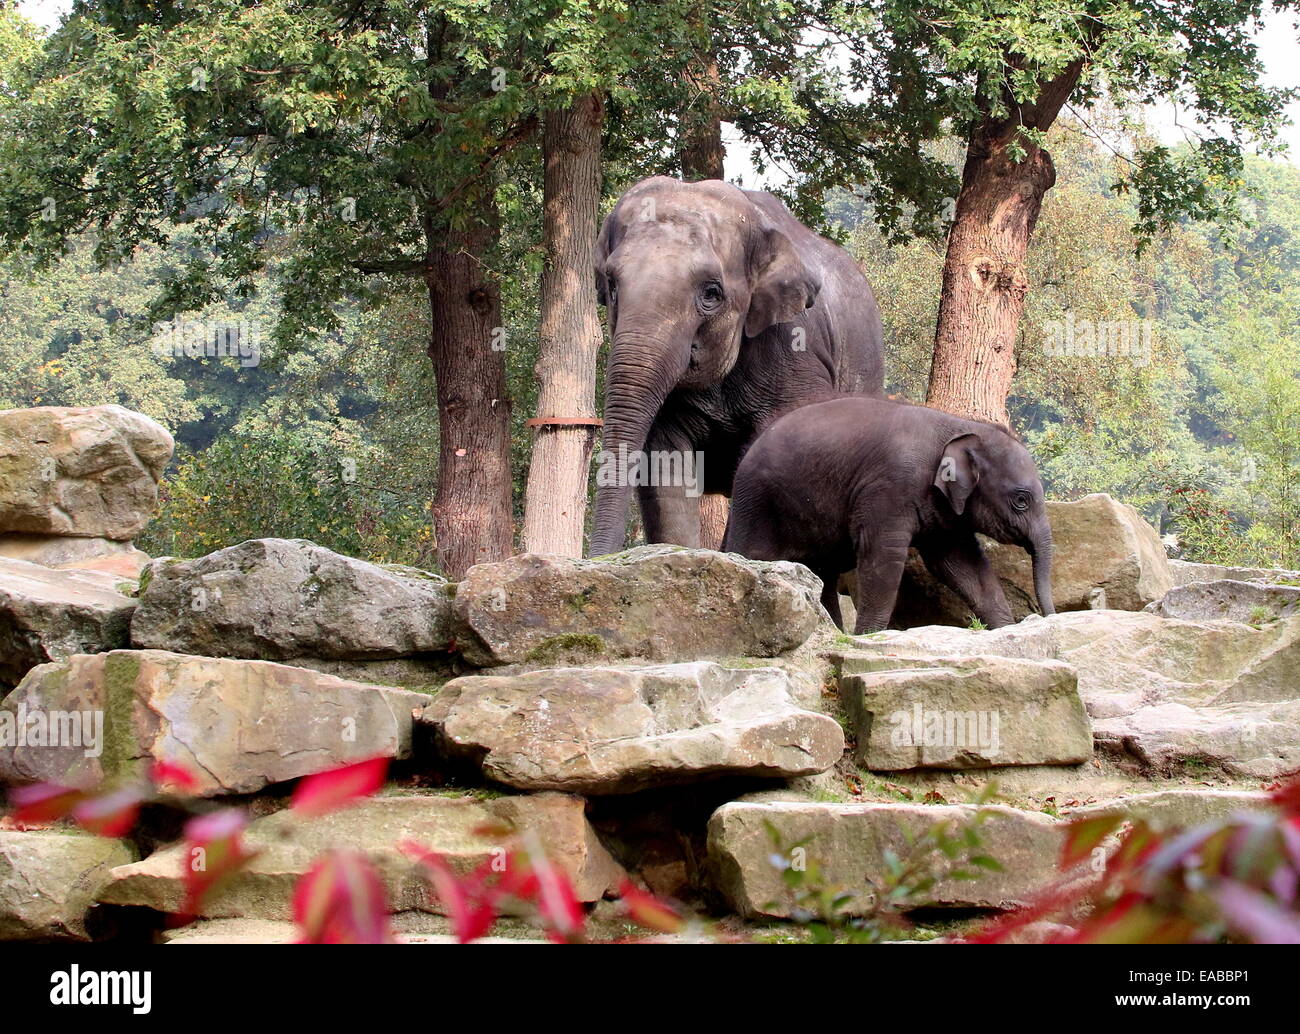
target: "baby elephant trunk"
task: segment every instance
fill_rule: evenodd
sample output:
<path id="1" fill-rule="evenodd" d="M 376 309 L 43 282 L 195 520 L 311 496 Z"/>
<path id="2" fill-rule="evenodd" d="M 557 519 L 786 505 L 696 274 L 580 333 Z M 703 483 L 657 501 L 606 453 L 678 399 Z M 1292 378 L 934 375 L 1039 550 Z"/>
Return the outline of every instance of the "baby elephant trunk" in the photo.
<path id="1" fill-rule="evenodd" d="M 1031 536 L 1026 545 L 1032 560 L 1034 590 L 1042 615 L 1047 616 L 1056 613 L 1053 601 L 1051 577 L 1053 550 L 1053 544 L 1050 527 L 1044 521 L 1041 527 Z"/>

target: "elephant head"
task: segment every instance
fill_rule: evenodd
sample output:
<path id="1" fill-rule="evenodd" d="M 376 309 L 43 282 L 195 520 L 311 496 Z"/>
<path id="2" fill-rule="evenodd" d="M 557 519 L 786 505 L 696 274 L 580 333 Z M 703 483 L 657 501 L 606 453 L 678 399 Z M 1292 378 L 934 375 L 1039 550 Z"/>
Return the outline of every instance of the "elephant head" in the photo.
<path id="1" fill-rule="evenodd" d="M 601 228 L 596 247 L 595 274 L 599 301 L 606 306 L 612 345 L 606 375 L 603 446 L 610 454 L 624 447 L 629 455 L 642 451 L 661 406 L 675 389 L 703 390 L 720 384 L 735 366 L 746 338 L 753 338 L 775 324 L 789 322 L 814 303 L 821 281 L 803 262 L 793 243 L 740 189 L 720 181 L 685 183 L 664 176 L 644 180 L 624 194 Z M 623 549 L 632 488 L 621 483 L 598 487 L 591 553 L 599 555 Z"/>
<path id="2" fill-rule="evenodd" d="M 1046 511 L 1044 491 L 1034 463 L 1027 449 L 1004 429 L 991 424 L 984 431 L 960 433 L 946 443 L 934 477 L 934 486 L 945 496 L 954 513 L 975 531 L 1003 543 L 1020 546 L 1028 552 L 1033 564 L 1034 589 L 1042 615 L 1054 614 L 1051 581 L 1053 542 Z"/>

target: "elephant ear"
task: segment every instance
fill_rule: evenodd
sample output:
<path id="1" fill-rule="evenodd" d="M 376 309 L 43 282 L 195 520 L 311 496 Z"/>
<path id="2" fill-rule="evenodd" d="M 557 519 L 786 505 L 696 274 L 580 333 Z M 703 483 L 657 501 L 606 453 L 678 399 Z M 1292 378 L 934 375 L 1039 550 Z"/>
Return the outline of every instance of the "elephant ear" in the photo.
<path id="1" fill-rule="evenodd" d="M 773 325 L 793 320 L 805 309 L 813 305 L 821 286 L 820 281 L 805 265 L 787 234 L 769 225 L 760 228 L 758 241 L 754 249 L 752 261 L 754 283 L 744 329 L 745 335 L 752 338 Z"/>
<path id="2" fill-rule="evenodd" d="M 598 305 L 608 305 L 608 289 L 607 278 L 604 271 L 610 251 L 611 225 L 615 217 L 615 211 L 611 211 L 603 221 L 596 241 L 594 257 L 594 271 Z"/>
<path id="3" fill-rule="evenodd" d="M 980 443 L 979 435 L 967 432 L 952 439 L 946 445 L 936 471 L 933 484 L 945 495 L 957 516 L 963 514 L 968 500 L 979 479 L 979 472 L 973 449 Z"/>

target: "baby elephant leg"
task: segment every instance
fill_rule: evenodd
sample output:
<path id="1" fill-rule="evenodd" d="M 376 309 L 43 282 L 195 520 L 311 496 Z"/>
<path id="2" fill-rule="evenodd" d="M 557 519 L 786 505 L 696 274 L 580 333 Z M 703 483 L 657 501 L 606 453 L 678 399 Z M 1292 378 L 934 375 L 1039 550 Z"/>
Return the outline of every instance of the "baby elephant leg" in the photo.
<path id="1" fill-rule="evenodd" d="M 821 603 L 838 628 L 844 631 L 844 625 L 839 598 L 838 587 L 839 572 L 833 568 L 814 568 L 814 573 L 821 579 L 823 586 L 821 597 Z"/>
<path id="2" fill-rule="evenodd" d="M 857 611 L 855 635 L 886 629 L 893 614 L 910 544 L 910 537 L 887 534 L 868 535 L 865 531 L 854 534 L 857 554 L 855 606 Z"/>
<path id="3" fill-rule="evenodd" d="M 972 533 L 947 542 L 928 540 L 918 545 L 927 567 L 936 577 L 956 591 L 988 629 L 997 628 L 1013 623 L 1014 618 L 1000 583 L 978 541 Z"/>

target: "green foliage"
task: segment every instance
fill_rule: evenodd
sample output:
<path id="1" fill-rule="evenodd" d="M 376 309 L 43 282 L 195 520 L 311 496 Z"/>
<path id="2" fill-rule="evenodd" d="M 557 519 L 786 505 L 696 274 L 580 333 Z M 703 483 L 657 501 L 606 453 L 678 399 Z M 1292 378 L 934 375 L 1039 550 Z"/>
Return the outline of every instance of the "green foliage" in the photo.
<path id="1" fill-rule="evenodd" d="M 770 860 L 781 872 L 781 877 L 794 902 L 792 920 L 807 930 L 813 943 L 874 943 L 893 939 L 911 926 L 905 913 L 924 904 L 926 893 L 944 880 L 975 880 L 979 870 L 1001 872 L 1002 865 L 983 851 L 980 827 L 991 813 L 979 807 L 964 823 L 949 818 L 932 824 L 918 835 L 902 830 L 908 849 L 903 856 L 887 849 L 883 855 L 885 871 L 878 876 L 864 875 L 863 887 L 838 887 L 827 883 L 810 847 L 815 839 L 810 837 L 787 845 L 771 822 L 764 825 L 774 848 Z M 997 788 L 991 783 L 982 788 L 973 803 L 982 806 L 994 798 Z"/>
<path id="2" fill-rule="evenodd" d="M 431 566 L 432 541 L 425 493 L 398 490 L 365 480 L 366 454 L 358 455 L 358 443 L 298 431 L 252 434 L 235 432 L 215 442 L 200 454 L 186 456 L 163 486 L 159 514 L 140 540 L 142 548 L 156 555 L 199 556 L 254 537 L 306 538 L 337 552 L 376 561 Z"/>
<path id="3" fill-rule="evenodd" d="M 1124 160 L 1100 150 L 1077 120 L 1064 119 L 1048 135 L 1059 179 L 1046 199 L 1029 257 L 1030 288 L 1018 346 L 1018 370 L 1009 404 L 1014 422 L 1034 454 L 1050 497 L 1066 499 L 1106 491 L 1130 503 L 1176 540 L 1185 559 L 1249 565 L 1296 566 L 1300 465 L 1300 351 L 1296 341 L 1300 294 L 1300 174 L 1292 167 L 1253 158 L 1246 166 L 1250 224 L 1223 239 L 1211 228 L 1180 224 L 1163 234 L 1160 248 L 1138 257 L 1133 250 L 1131 199 L 1107 188 Z M 891 246 L 860 199 L 839 191 L 828 205 L 852 232 L 851 245 L 882 299 L 888 389 L 916 401 L 925 396 L 944 253 L 926 240 Z M 1048 346 L 1066 323 L 1129 327 L 1150 337 L 1150 352 L 1139 361 L 1121 355 L 1054 354 Z M 1101 113 L 1092 125 L 1123 126 L 1119 113 Z M 935 149 L 952 160 L 956 150 Z"/>

